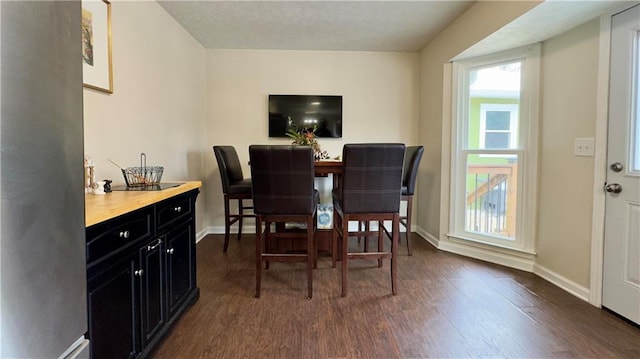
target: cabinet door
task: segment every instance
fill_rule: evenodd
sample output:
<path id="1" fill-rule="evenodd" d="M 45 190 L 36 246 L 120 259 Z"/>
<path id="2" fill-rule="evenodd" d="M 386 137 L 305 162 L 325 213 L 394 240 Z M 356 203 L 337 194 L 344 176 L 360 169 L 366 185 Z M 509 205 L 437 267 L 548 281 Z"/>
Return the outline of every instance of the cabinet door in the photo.
<path id="1" fill-rule="evenodd" d="M 160 333 L 166 321 L 165 289 L 164 264 L 164 237 L 160 237 L 150 242 L 139 250 L 141 265 L 143 271 L 141 283 L 141 311 L 142 333 L 143 347 L 149 343 Z"/>
<path id="2" fill-rule="evenodd" d="M 88 284 L 88 302 L 89 334 L 91 349 L 91 359 L 135 358 L 140 352 L 139 324 L 137 306 L 137 295 L 139 288 L 138 273 L 138 262 L 136 256 L 132 255 L 104 272 L 89 279 Z"/>
<path id="3" fill-rule="evenodd" d="M 193 237 L 194 239 L 192 220 L 187 223 L 175 229 L 167 234 L 167 272 L 169 315 L 172 316 L 182 303 L 184 299 L 191 289 L 195 288 L 196 279 L 195 274 L 195 248 L 193 244 Z"/>

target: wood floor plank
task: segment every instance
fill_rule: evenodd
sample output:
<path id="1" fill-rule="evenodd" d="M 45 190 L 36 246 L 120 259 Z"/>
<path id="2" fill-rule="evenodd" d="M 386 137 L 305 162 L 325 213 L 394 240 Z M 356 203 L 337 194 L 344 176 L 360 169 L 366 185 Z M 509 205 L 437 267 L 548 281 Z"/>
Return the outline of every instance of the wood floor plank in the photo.
<path id="1" fill-rule="evenodd" d="M 436 250 L 417 235 L 412 234 L 413 257 L 400 252 L 398 264 L 398 296 L 391 295 L 389 263 L 378 269 L 376 261 L 353 261 L 349 263 L 349 295 L 343 299 L 340 295 L 340 270 L 331 268 L 331 258 L 324 252 L 313 277 L 313 299 L 306 299 L 305 265 L 300 263 L 272 263 L 270 269 L 263 271 L 262 298 L 255 299 L 254 239 L 249 233 L 239 241 L 231 241 L 227 254 L 222 253 L 223 235 L 208 235 L 197 244 L 199 300 L 178 320 L 161 346 L 152 354 L 153 358 L 474 358 L 640 358 L 640 329 L 563 291 L 535 275 Z M 357 249 L 356 240 L 349 247 Z"/>

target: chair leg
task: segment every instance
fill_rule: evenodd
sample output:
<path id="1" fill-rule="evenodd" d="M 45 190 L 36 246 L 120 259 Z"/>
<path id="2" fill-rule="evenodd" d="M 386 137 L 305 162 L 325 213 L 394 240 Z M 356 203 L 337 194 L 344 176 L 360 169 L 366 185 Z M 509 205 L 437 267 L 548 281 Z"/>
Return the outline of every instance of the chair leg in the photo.
<path id="1" fill-rule="evenodd" d="M 308 291 L 308 298 L 311 299 L 313 290 L 313 269 L 315 261 L 315 252 L 313 224 L 313 218 L 311 215 L 307 222 L 307 269 Z"/>
<path id="2" fill-rule="evenodd" d="M 364 252 L 368 252 L 369 250 L 368 246 L 369 238 L 369 237 L 365 235 L 364 238 Z M 364 228 L 365 232 L 369 232 L 370 228 L 370 223 L 369 221 L 365 221 L 364 224 Z M 363 222 L 359 222 L 359 230 L 361 230 L 360 227 L 360 223 L 362 223 Z"/>
<path id="3" fill-rule="evenodd" d="M 412 206 L 412 196 L 408 196 L 407 199 L 407 209 L 406 214 L 407 212 L 406 227 L 405 233 L 406 237 L 406 242 L 408 254 L 410 257 L 412 254 L 412 252 L 410 244 L 410 234 L 411 230 Z"/>
<path id="4" fill-rule="evenodd" d="M 263 234 L 263 247 L 264 253 L 271 253 L 271 244 L 272 246 L 270 234 L 271 232 L 271 222 L 267 221 L 266 221 L 264 225 Z M 263 262 L 265 262 L 265 269 L 269 269 L 270 265 L 270 261 L 267 259 Z"/>
<path id="5" fill-rule="evenodd" d="M 313 238 L 313 253 L 314 267 L 312 268 L 316 269 L 317 268 L 318 258 L 318 240 L 317 240 L 315 231 L 314 229 Z"/>
<path id="6" fill-rule="evenodd" d="M 256 216 L 256 254 L 256 292 L 255 297 L 260 299 L 261 283 L 262 257 L 262 220 L 260 216 Z"/>
<path id="7" fill-rule="evenodd" d="M 223 252 L 226 253 L 228 248 L 229 239 L 231 222 L 230 215 L 229 210 L 230 212 L 229 203 L 229 199 L 225 193 L 224 198 L 225 220 L 225 235 L 223 248 Z"/>
<path id="8" fill-rule="evenodd" d="M 384 248 L 384 240 L 383 221 L 378 221 L 378 236 L 377 240 L 378 246 L 378 253 L 383 252 Z M 383 266 L 383 262 L 382 258 L 378 258 L 378 267 L 382 267 Z"/>
<path id="9" fill-rule="evenodd" d="M 314 237 L 313 246 L 313 251 L 312 249 L 313 257 L 313 268 L 316 269 L 317 269 L 317 263 L 318 253 L 317 242 Z M 315 238 L 315 235 L 314 236 Z"/>
<path id="10" fill-rule="evenodd" d="M 341 282 L 342 290 L 342 297 L 345 297 L 347 293 L 347 276 L 348 264 L 347 266 L 348 258 L 348 219 L 346 214 L 342 219 L 342 225 L 341 229 L 342 235 L 342 278 Z"/>
<path id="11" fill-rule="evenodd" d="M 338 221 L 336 212 L 334 210 L 333 221 L 333 225 L 331 242 L 332 250 L 331 248 L 332 262 L 332 268 L 336 268 L 337 259 L 338 253 L 338 230 L 337 225 Z"/>
<path id="12" fill-rule="evenodd" d="M 241 239 L 243 223 L 243 219 L 244 215 L 243 210 L 243 201 L 240 197 L 238 200 L 238 215 L 239 213 L 238 220 L 238 233 L 237 240 L 239 241 Z"/>
<path id="13" fill-rule="evenodd" d="M 333 224 L 333 228 L 331 231 L 331 268 L 335 268 L 338 261 L 338 239 L 337 230 L 335 223 Z"/>
<path id="14" fill-rule="evenodd" d="M 395 295 L 397 294 L 397 250 L 399 234 L 399 213 L 395 213 L 393 218 L 392 231 L 392 236 L 391 259 L 391 278 L 392 294 Z"/>

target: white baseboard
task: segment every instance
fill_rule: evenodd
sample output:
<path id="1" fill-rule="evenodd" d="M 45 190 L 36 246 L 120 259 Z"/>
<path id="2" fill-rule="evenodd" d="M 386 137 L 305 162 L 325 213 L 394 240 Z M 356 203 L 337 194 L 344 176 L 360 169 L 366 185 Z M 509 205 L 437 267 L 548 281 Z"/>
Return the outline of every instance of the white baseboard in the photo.
<path id="1" fill-rule="evenodd" d="M 196 244 L 208 234 L 212 232 L 210 232 L 210 227 L 206 227 L 196 233 L 195 237 L 196 239 Z"/>
<path id="2" fill-rule="evenodd" d="M 529 272 L 533 272 L 534 266 L 534 259 L 526 256 L 521 256 L 513 254 L 501 252 L 483 248 L 476 246 L 463 244 L 451 241 L 439 241 L 439 245 L 438 249 L 457 254 L 508 267 Z"/>
<path id="3" fill-rule="evenodd" d="M 439 248 L 439 239 L 431 234 L 423 230 L 423 229 L 419 227 L 412 230 L 415 232 L 426 241 L 436 248 Z"/>
<path id="4" fill-rule="evenodd" d="M 533 256 L 527 255 L 519 255 L 502 252 L 491 249 L 486 249 L 476 245 L 470 244 L 468 245 L 447 240 L 439 240 L 436 236 L 429 233 L 418 227 L 417 233 L 428 242 L 438 249 L 472 258 L 521 270 L 529 272 L 533 272 L 534 265 Z"/>
<path id="5" fill-rule="evenodd" d="M 589 289 L 574 282 L 568 279 L 549 269 L 535 263 L 533 273 L 542 278 L 562 289 L 587 302 L 590 302 L 590 298 L 591 294 Z"/>

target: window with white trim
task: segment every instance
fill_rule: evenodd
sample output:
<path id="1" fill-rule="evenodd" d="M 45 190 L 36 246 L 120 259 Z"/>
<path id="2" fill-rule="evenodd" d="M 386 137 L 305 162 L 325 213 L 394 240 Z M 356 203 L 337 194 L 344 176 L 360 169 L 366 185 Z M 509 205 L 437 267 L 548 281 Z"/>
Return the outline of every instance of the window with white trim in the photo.
<path id="1" fill-rule="evenodd" d="M 450 237 L 531 252 L 534 248 L 533 238 L 535 229 L 537 156 L 539 63 L 540 45 L 532 45 L 527 47 L 453 63 L 454 83 L 451 172 Z"/>

